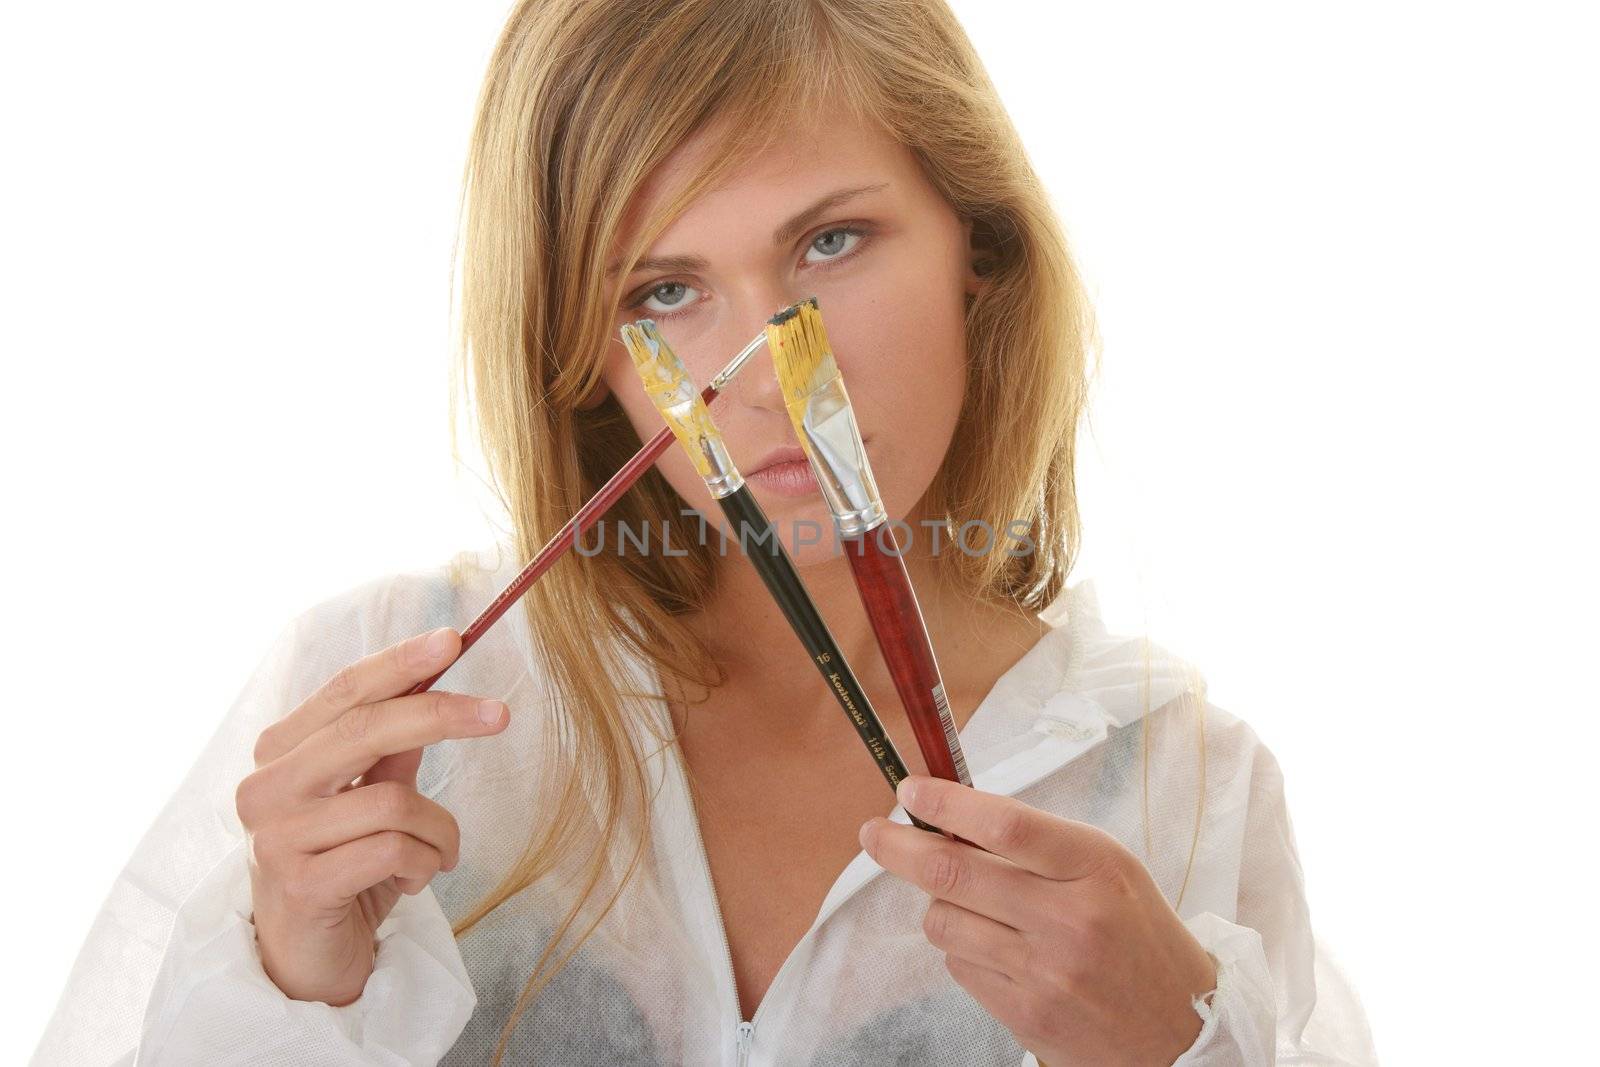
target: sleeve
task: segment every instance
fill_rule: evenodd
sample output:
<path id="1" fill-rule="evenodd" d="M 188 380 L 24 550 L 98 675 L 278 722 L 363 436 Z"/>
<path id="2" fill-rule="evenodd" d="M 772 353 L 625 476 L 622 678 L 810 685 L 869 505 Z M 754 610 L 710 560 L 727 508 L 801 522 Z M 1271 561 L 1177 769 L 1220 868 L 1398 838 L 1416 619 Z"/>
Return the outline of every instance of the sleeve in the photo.
<path id="1" fill-rule="evenodd" d="M 1184 922 L 1217 963 L 1217 988 L 1193 1002 L 1203 1024 L 1194 1044 L 1176 1062 L 1174 1067 L 1252 1067 L 1281 1063 L 1326 1065 L 1330 1067 L 1366 1067 L 1378 1063 L 1365 1013 L 1353 986 L 1312 931 L 1303 878 L 1279 766 L 1267 747 L 1255 744 L 1240 868 L 1236 922 L 1204 910 Z"/>
<path id="2" fill-rule="evenodd" d="M 374 971 L 360 999 L 341 1007 L 291 999 L 277 989 L 261 965 L 252 923 L 247 843 L 235 809 L 236 786 L 254 768 L 253 747 L 261 731 L 293 708 L 337 669 L 365 654 L 371 627 L 318 606 L 292 620 L 275 638 L 181 784 L 137 845 L 89 929 L 32 1062 L 77 1067 L 171 1064 L 436 1064 L 464 1028 L 477 999 L 449 924 L 431 889 L 402 897 L 379 929 Z"/>

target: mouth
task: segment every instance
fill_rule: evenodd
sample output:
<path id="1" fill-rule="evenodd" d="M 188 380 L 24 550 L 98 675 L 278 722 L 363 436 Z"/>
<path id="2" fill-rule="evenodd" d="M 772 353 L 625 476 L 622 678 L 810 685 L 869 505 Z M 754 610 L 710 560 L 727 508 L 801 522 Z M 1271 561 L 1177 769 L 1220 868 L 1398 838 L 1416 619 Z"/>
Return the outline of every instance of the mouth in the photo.
<path id="1" fill-rule="evenodd" d="M 783 446 L 768 453 L 752 468 L 747 472 L 747 476 L 756 474 L 774 467 L 790 465 L 798 462 L 803 463 L 808 463 L 805 453 L 799 446 Z"/>
<path id="2" fill-rule="evenodd" d="M 816 483 L 816 475 L 804 450 L 797 445 L 783 445 L 766 454 L 744 478 L 769 498 L 805 499 L 822 497 L 822 487 Z"/>
<path id="3" fill-rule="evenodd" d="M 820 487 L 809 460 L 802 455 L 797 459 L 772 461 L 746 475 L 746 480 L 769 494 L 784 497 L 820 497 Z"/>
<path id="4" fill-rule="evenodd" d="M 753 469 L 745 473 L 746 480 L 769 496 L 800 499 L 821 497 L 821 489 L 814 468 L 803 450 L 799 446 L 788 445 L 773 450 L 763 457 Z M 871 442 L 866 439 L 863 443 L 864 450 Z"/>

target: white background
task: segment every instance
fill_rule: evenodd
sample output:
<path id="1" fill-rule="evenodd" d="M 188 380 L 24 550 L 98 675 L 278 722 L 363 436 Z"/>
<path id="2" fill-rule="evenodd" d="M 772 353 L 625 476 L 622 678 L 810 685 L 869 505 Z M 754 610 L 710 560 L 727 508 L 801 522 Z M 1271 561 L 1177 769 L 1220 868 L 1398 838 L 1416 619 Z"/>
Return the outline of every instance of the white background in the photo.
<path id="1" fill-rule="evenodd" d="M 1037 4 L 956 2 L 1053 194 L 1096 296 L 1107 347 L 1082 474 L 1088 536 L 1085 562 L 1114 625 L 1145 627 L 1207 669 L 1216 701 L 1252 723 L 1283 764 L 1316 927 L 1362 992 L 1385 1063 L 1526 1063 L 1583 1058 L 1596 989 L 1589 767 L 1596 751 L 1594 518 L 1597 244 L 1594 30 L 1576 4 Z M 469 109 L 505 4 L 437 3 L 10 5 L 0 27 L 5 166 L 0 172 L 4 500 L 8 960 L 0 1059 L 17 1063 L 31 1050 L 110 883 L 279 626 L 310 603 L 383 572 L 432 564 L 492 536 L 475 454 L 454 470 L 446 432 L 448 268 Z"/>

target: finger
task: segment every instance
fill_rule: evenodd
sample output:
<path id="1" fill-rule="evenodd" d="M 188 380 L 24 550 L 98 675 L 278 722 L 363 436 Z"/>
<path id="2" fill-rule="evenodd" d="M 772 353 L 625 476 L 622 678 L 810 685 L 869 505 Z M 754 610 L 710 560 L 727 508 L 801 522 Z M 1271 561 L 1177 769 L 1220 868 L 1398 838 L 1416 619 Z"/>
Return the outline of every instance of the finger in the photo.
<path id="1" fill-rule="evenodd" d="M 1098 871 L 1118 845 L 1103 829 L 1041 811 L 1017 799 L 989 793 L 958 783 L 923 775 L 910 775 L 900 782 L 896 795 L 906 811 L 1022 868 L 1048 878 L 1065 881 L 1085 877 Z"/>
<path id="2" fill-rule="evenodd" d="M 955 982 L 972 995 L 986 1011 L 1004 1026 L 1026 1047 L 1037 1047 L 1034 1043 L 1043 1024 L 1059 1027 L 1060 1009 L 1040 1002 L 1036 997 L 1032 996 L 1026 983 L 1018 981 L 1005 974 L 959 956 L 946 953 L 944 966 Z M 1040 1067 L 1047 1067 L 1041 1060 Z"/>
<path id="3" fill-rule="evenodd" d="M 303 876 L 312 888 L 303 894 L 306 904 L 331 909 L 346 906 L 352 898 L 388 878 L 421 880 L 425 884 L 439 871 L 443 858 L 435 848 L 403 832 L 390 830 L 363 837 L 312 857 L 307 863 Z"/>
<path id="4" fill-rule="evenodd" d="M 415 789 L 417 781 L 417 776 L 423 756 L 423 749 L 419 747 L 399 753 L 391 754 L 383 757 L 361 776 L 362 785 L 373 784 L 388 781 L 399 782 Z"/>
<path id="5" fill-rule="evenodd" d="M 860 837 L 864 849 L 880 866 L 932 895 L 1019 930 L 1035 925 L 1046 912 L 1037 889 L 1046 882 L 1001 857 L 904 824 L 877 817 L 863 825 Z"/>
<path id="6" fill-rule="evenodd" d="M 434 847 L 444 858 L 444 868 L 452 868 L 459 855 L 459 825 L 453 816 L 441 805 L 400 783 L 386 782 L 361 787 L 302 805 L 256 836 L 258 849 L 269 850 L 279 847 L 279 842 L 292 842 L 295 850 L 307 856 L 320 854 L 357 839 L 387 830 L 402 831 Z"/>
<path id="7" fill-rule="evenodd" d="M 998 1017 L 1003 1005 L 1010 1003 L 1016 998 L 1017 983 L 1005 974 L 958 956 L 947 954 L 945 960 L 946 969 L 957 983 L 994 1014 Z"/>
<path id="8" fill-rule="evenodd" d="M 923 931 L 930 944 L 944 952 L 1006 975 L 1020 977 L 1028 973 L 1029 950 L 1025 935 L 1016 929 L 942 899 L 936 898 L 931 900 L 923 920 Z"/>
<path id="9" fill-rule="evenodd" d="M 343 785 L 372 768 L 382 758 L 452 738 L 480 737 L 501 731 L 509 719 L 504 702 L 435 691 L 354 707 L 321 729 L 299 747 L 258 772 L 271 780 L 273 794 L 302 800 L 336 795 Z M 497 718 L 487 723 L 483 717 L 491 713 Z"/>
<path id="10" fill-rule="evenodd" d="M 338 671 L 285 717 L 264 729 L 255 747 L 258 768 L 294 749 L 307 738 L 355 706 L 398 696 L 420 681 L 429 678 L 457 656 L 461 637 L 453 628 L 446 627 L 404 640 L 368 655 Z"/>

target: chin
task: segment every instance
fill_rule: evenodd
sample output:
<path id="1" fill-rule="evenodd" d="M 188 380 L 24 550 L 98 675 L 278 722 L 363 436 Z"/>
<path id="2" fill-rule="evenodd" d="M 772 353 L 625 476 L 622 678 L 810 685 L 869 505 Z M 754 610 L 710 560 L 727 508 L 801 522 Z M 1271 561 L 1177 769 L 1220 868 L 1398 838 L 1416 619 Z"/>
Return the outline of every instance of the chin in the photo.
<path id="1" fill-rule="evenodd" d="M 798 500 L 781 498 L 770 503 L 761 502 L 761 506 L 774 528 L 785 550 L 798 567 L 840 555 L 833 515 L 820 495 L 808 499 Z"/>
<path id="2" fill-rule="evenodd" d="M 804 545 L 797 552 L 786 542 L 785 549 L 796 569 L 803 570 L 829 563 L 842 558 L 842 551 L 835 545 L 831 533 L 822 543 Z"/>

